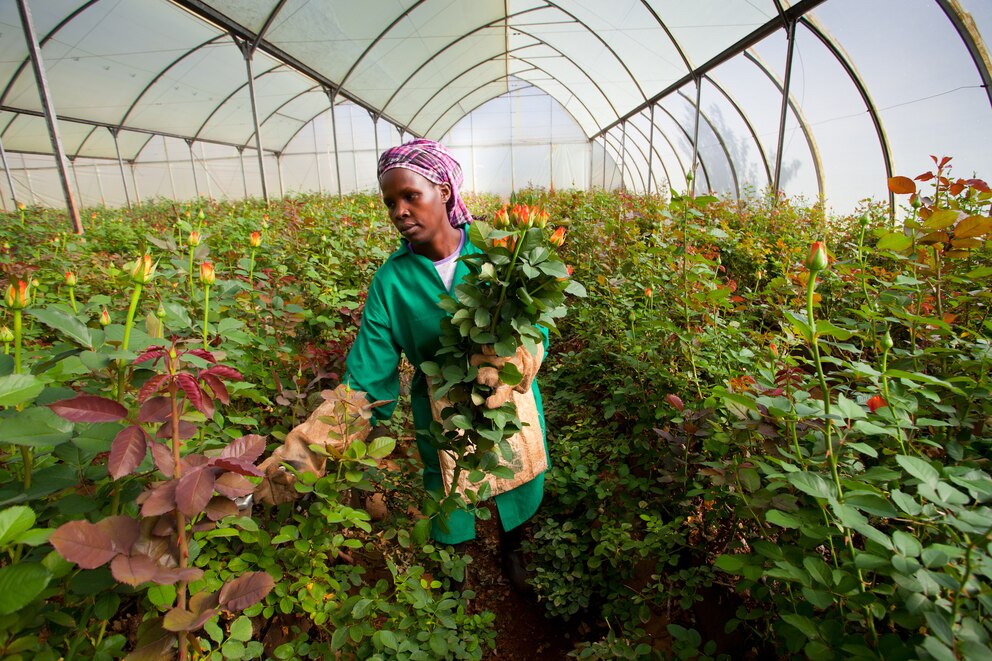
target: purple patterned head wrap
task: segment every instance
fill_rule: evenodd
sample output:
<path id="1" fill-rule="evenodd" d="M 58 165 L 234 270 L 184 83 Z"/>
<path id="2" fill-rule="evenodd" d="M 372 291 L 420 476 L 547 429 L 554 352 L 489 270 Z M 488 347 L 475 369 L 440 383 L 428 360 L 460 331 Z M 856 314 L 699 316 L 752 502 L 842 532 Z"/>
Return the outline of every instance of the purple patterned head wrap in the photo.
<path id="1" fill-rule="evenodd" d="M 452 227 L 459 227 L 472 222 L 472 217 L 459 193 L 459 189 L 464 180 L 461 167 L 446 148 L 434 141 L 423 139 L 417 139 L 385 150 L 379 158 L 377 175 L 380 179 L 384 173 L 395 168 L 404 168 L 419 174 L 435 184 L 448 184 L 451 190 L 451 194 L 446 204 L 449 222 Z"/>

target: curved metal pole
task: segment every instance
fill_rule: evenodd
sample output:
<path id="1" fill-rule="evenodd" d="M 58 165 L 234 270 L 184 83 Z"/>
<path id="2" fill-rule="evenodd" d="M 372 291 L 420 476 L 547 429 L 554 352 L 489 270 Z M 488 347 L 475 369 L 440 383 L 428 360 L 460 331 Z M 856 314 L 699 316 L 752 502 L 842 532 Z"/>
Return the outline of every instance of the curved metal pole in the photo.
<path id="1" fill-rule="evenodd" d="M 822 162 L 817 145 L 809 129 L 808 123 L 795 102 L 789 97 L 784 97 L 788 99 L 789 107 L 797 118 L 801 129 L 802 130 L 812 157 L 820 196 L 824 196 L 824 188 L 822 168 Z M 758 67 L 781 92 L 782 84 L 764 63 L 749 51 L 745 51 L 744 57 Z"/>
<path id="2" fill-rule="evenodd" d="M 782 155 L 784 146 L 785 130 L 790 92 L 791 79 L 796 33 L 796 21 L 788 21 L 787 42 L 788 46 L 786 58 L 784 80 L 782 87 L 782 98 L 778 133 L 773 190 L 773 204 L 777 203 L 778 195 L 780 191 L 780 182 Z"/>
<path id="3" fill-rule="evenodd" d="M 71 225 L 76 234 L 83 234 L 83 228 L 78 208 L 69 185 L 66 167 L 66 156 L 63 148 L 56 114 L 49 91 L 42 57 L 35 33 L 30 11 L 27 5 L 27 0 L 17 0 L 17 5 L 35 76 L 39 95 L 44 110 L 51 143 Z"/>
<path id="4" fill-rule="evenodd" d="M 269 201 L 261 140 L 260 127 L 258 116 L 253 73 L 252 67 L 253 49 L 249 43 L 235 40 L 244 57 L 246 67 L 248 88 L 253 122 L 254 133 L 263 198 L 267 205 Z"/>
<path id="5" fill-rule="evenodd" d="M 735 191 L 737 199 L 740 199 L 741 193 L 740 185 L 735 166 L 729 150 L 724 140 L 711 121 L 705 112 L 701 111 L 701 106 L 697 109 L 700 116 L 710 129 L 718 141 L 724 152 L 733 178 Z M 684 92 L 679 91 L 678 95 L 691 105 L 693 103 Z"/>
<path id="6" fill-rule="evenodd" d="M 694 124 L 694 128 L 692 140 L 693 153 L 692 164 L 692 178 L 690 188 L 690 196 L 695 196 L 695 184 L 696 180 L 695 173 L 696 164 L 698 159 L 698 137 L 700 113 L 701 95 L 701 78 L 695 77 L 696 93 L 695 115 Z M 710 188 L 712 183 L 707 175 L 707 187 Z"/>
<path id="7" fill-rule="evenodd" d="M 752 123 L 735 99 L 716 81 L 708 75 L 703 76 L 719 91 L 735 110 L 744 122 L 749 131 L 761 158 L 761 162 L 766 173 L 767 183 L 770 187 L 772 180 L 771 169 L 766 154 L 755 129 Z"/>
<path id="8" fill-rule="evenodd" d="M 477 27 L 459 36 L 434 53 L 417 67 L 404 81 L 399 84 L 391 95 L 382 105 L 383 113 L 399 93 L 415 76 L 440 55 L 463 40 L 483 30 L 493 28 L 500 23 L 504 23 L 507 19 L 525 14 L 551 8 L 547 6 L 539 6 L 525 9 L 521 11 L 507 14 Z M 510 51 L 506 51 L 495 57 L 503 57 Z M 457 79 L 462 74 L 458 74 L 452 80 Z"/>
<path id="9" fill-rule="evenodd" d="M 825 30 L 808 17 L 803 17 L 800 21 L 832 54 L 845 71 L 859 93 L 865 105 L 873 124 L 881 150 L 887 179 L 893 177 L 893 171 L 891 151 L 884 127 L 876 106 L 866 86 L 851 61 L 837 43 L 827 34 Z M 888 194 L 889 200 L 890 220 L 894 222 L 895 214 L 895 200 L 894 193 L 889 189 Z"/>
<path id="10" fill-rule="evenodd" d="M 658 127 L 658 133 L 669 147 L 679 166 L 679 169 L 687 185 L 689 180 L 685 178 L 687 171 L 676 149 L 664 131 L 663 131 Z M 664 170 L 669 190 L 672 190 L 672 181 L 668 170 L 660 150 L 656 148 L 653 148 L 658 157 L 659 162 Z M 664 111 L 667 113 L 664 108 L 660 108 Z M 657 107 L 661 107 L 659 104 Z"/>
<path id="11" fill-rule="evenodd" d="M 654 128 L 654 103 L 650 107 L 650 114 L 649 118 L 650 126 L 650 134 L 648 140 L 649 149 L 648 158 L 648 169 L 647 190 L 647 194 L 651 195 L 651 186 L 653 179 L 653 150 Z"/>
<path id="12" fill-rule="evenodd" d="M 948 17 L 968 51 L 982 80 L 985 91 L 991 106 L 992 104 L 992 64 L 981 34 L 970 15 L 961 6 L 959 0 L 936 0 L 938 5 Z"/>
<path id="13" fill-rule="evenodd" d="M 695 172 L 696 164 L 700 168 L 706 181 L 707 187 L 710 187 L 710 177 L 708 173 L 708 169 L 702 156 L 698 152 L 694 154 L 692 163 L 690 163 L 692 169 L 686 169 L 686 174 Z M 695 142 L 687 129 L 662 105 L 658 103 L 657 108 L 667 115 L 681 132 L 690 146 L 694 146 Z M 686 176 L 687 189 L 691 184 Z M 678 152 L 673 147 L 673 151 Z M 693 181 L 696 181 L 694 176 Z M 679 161 L 681 165 L 681 159 Z"/>
<path id="14" fill-rule="evenodd" d="M 122 180 L 122 183 L 127 204 L 129 210 L 132 209 L 132 206 L 129 194 L 128 195 L 127 181 L 121 156 L 118 140 L 120 129 L 114 128 L 109 130 L 112 136 L 114 142 L 116 154 Z"/>
<path id="15" fill-rule="evenodd" d="M 2 163 L 7 181 L 11 194 L 12 202 L 15 209 L 17 208 L 18 201 L 13 179 L 11 173 L 8 163 L 6 153 L 2 143 L 2 138 L 0 138 L 0 160 Z"/>
<path id="16" fill-rule="evenodd" d="M 627 122 L 625 120 L 621 125 L 622 132 L 621 145 L 621 189 L 625 189 L 624 172 L 626 168 L 626 126 Z"/>
<path id="17" fill-rule="evenodd" d="M 340 165 L 336 125 L 335 109 L 336 91 L 329 88 L 324 90 L 328 97 L 330 104 L 330 110 L 332 137 L 334 153 L 334 161 L 336 174 L 337 188 L 337 193 L 338 197 L 342 196 L 343 189 L 341 180 Z"/>

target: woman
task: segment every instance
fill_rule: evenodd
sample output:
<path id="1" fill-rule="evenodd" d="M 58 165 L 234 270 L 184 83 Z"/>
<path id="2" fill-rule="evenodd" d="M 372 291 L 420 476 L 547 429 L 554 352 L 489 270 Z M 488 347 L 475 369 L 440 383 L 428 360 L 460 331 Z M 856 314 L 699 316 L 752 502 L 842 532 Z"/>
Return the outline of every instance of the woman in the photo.
<path id="1" fill-rule="evenodd" d="M 367 392 L 370 401 L 393 400 L 375 410 L 377 422 L 391 417 L 399 391 L 398 365 L 402 353 L 416 369 L 411 386 L 411 401 L 419 453 L 422 459 L 425 488 L 439 497 L 444 494 L 437 452 L 428 439 L 432 417 L 426 377 L 418 367 L 425 361 L 432 361 L 440 347 L 440 322 L 446 313 L 437 305 L 441 295 L 454 289 L 468 271 L 458 256 L 478 251 L 467 238 L 467 227 L 472 218 L 458 192 L 463 179 L 460 166 L 444 147 L 433 141 L 417 140 L 386 150 L 379 159 L 378 176 L 382 197 L 392 223 L 402 237 L 402 244 L 377 271 L 370 285 L 359 332 L 347 358 L 346 380 L 353 388 Z M 520 526 L 535 513 L 542 499 L 544 474 L 495 498 L 500 521 L 501 551 L 507 576 L 516 587 L 525 589 Z M 446 531 L 439 521 L 432 521 L 432 537 L 440 543 L 457 544 L 475 537 L 475 516 L 459 509 L 446 520 Z M 541 399 L 536 381 L 532 383 L 542 432 L 546 432 Z"/>

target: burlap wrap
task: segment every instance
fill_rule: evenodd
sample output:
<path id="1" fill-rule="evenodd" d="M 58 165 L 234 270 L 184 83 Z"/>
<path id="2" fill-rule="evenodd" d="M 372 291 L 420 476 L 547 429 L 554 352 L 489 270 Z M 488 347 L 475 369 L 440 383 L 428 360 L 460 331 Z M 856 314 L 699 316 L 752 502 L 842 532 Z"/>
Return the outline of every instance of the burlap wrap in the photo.
<path id="1" fill-rule="evenodd" d="M 488 483 L 491 489 L 491 494 L 496 495 L 509 491 L 532 480 L 548 469 L 543 433 L 538 414 L 534 392 L 531 387 L 524 394 L 513 390 L 512 399 L 516 407 L 518 417 L 523 424 L 522 431 L 507 439 L 514 453 L 510 461 L 501 461 L 500 465 L 507 466 L 514 471 L 513 477 L 505 480 L 488 473 L 483 480 L 477 483 L 469 482 L 467 470 L 461 473 L 456 491 L 464 495 L 466 489 L 478 490 L 483 483 Z M 439 461 L 446 496 L 451 493 L 456 459 L 452 453 L 439 451 Z M 435 421 L 441 422 L 440 413 L 448 404 L 444 398 L 436 402 L 431 396 L 431 408 Z"/>

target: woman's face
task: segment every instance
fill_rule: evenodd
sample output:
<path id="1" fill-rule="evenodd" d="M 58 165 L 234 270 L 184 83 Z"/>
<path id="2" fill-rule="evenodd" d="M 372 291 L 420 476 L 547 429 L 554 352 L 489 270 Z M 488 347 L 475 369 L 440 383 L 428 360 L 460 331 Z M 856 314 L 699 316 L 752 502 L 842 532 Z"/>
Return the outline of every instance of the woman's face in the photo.
<path id="1" fill-rule="evenodd" d="M 380 185 L 383 201 L 388 211 L 390 220 L 402 236 L 414 245 L 429 243 L 441 237 L 451 229 L 445 205 L 451 194 L 448 184 L 435 184 L 419 174 L 405 168 L 397 167 L 385 172 L 380 179 Z"/>

